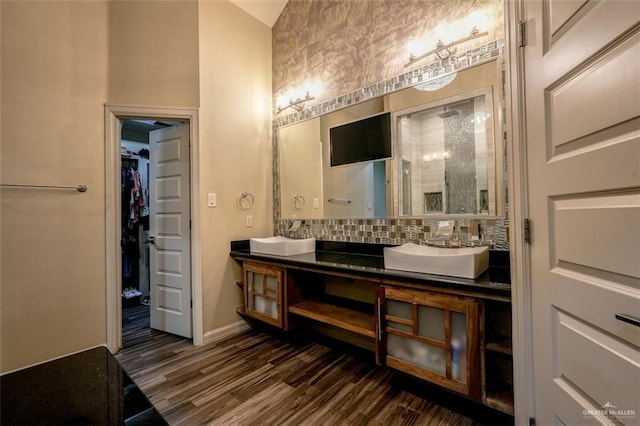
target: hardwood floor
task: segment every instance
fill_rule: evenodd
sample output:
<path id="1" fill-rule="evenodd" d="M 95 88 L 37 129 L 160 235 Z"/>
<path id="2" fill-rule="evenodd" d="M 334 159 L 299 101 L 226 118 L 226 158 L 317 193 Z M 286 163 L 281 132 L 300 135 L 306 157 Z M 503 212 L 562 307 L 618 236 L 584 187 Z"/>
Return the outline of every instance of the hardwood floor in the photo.
<path id="1" fill-rule="evenodd" d="M 137 307 L 124 310 L 123 318 L 132 318 L 123 325 L 123 348 L 116 357 L 127 372 L 171 425 L 225 424 L 253 425 L 454 425 L 510 424 L 512 419 L 476 405 L 448 393 L 432 389 L 420 382 L 409 380 L 359 357 L 315 342 L 279 339 L 268 333 L 252 330 L 222 341 L 202 347 L 194 347 L 189 340 L 148 329 L 148 307 Z"/>

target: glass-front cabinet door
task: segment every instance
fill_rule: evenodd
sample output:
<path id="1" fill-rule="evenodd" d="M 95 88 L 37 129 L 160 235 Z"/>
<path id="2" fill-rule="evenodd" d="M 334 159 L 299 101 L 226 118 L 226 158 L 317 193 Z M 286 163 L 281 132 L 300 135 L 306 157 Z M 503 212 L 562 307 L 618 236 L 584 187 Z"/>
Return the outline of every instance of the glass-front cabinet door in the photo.
<path id="1" fill-rule="evenodd" d="M 250 262 L 244 262 L 244 297 L 245 313 L 248 315 L 271 324 L 278 327 L 282 327 L 283 323 L 282 306 L 282 284 L 284 271 L 280 268 L 269 265 Z"/>
<path id="2" fill-rule="evenodd" d="M 379 334 L 382 344 L 380 348 L 382 362 L 388 366 L 469 396 L 478 397 L 480 388 L 479 304 L 477 300 L 452 296 L 424 291 L 384 287 L 381 293 L 380 313 L 382 333 Z"/>

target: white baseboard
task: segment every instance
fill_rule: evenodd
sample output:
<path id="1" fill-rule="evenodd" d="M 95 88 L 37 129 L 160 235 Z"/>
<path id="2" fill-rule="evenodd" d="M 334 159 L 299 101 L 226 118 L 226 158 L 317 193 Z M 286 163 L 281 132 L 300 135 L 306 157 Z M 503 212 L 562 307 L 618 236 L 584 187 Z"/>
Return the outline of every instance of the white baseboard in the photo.
<path id="1" fill-rule="evenodd" d="M 205 345 L 216 342 L 241 333 L 250 329 L 250 326 L 245 321 L 241 320 L 225 326 L 209 331 L 204 334 L 204 339 L 203 344 Z"/>

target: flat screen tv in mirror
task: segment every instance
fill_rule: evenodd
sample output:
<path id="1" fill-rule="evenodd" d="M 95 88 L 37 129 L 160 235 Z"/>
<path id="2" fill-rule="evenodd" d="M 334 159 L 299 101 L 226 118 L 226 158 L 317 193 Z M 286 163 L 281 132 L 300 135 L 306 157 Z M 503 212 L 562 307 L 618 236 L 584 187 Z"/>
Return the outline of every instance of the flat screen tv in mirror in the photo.
<path id="1" fill-rule="evenodd" d="M 391 158 L 392 154 L 391 113 L 384 113 L 353 122 L 330 128 L 330 163 L 332 167 L 369 161 L 376 161 Z"/>

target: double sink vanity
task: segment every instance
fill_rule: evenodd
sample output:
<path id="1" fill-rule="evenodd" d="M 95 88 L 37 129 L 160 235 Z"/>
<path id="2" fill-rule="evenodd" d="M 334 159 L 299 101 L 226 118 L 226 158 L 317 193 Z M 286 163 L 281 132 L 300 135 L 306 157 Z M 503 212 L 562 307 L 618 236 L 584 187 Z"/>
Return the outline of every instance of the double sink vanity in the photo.
<path id="1" fill-rule="evenodd" d="M 285 331 L 311 330 L 371 351 L 375 356 L 376 363 L 465 396 L 507 414 L 513 414 L 513 402 L 511 332 L 511 307 L 508 252 L 490 250 L 486 247 L 441 248 L 409 244 L 397 246 L 317 240 L 313 238 L 293 239 L 278 236 L 231 242 L 231 257 L 243 266 L 243 281 L 238 283 L 243 293 L 243 305 L 240 314 Z"/>
<path id="2" fill-rule="evenodd" d="M 250 322 L 259 321 L 286 332 L 311 331 L 369 350 L 377 363 L 513 416 L 513 367 L 511 341 L 511 294 L 508 243 L 505 148 L 503 63 L 501 39 L 468 51 L 452 68 L 440 62 L 432 64 L 434 78 L 407 73 L 310 109 L 274 120 L 274 234 L 279 236 L 231 242 L 231 255 L 242 267 L 243 306 L 238 312 Z M 391 152 L 340 165 L 334 159 L 340 138 L 332 139 L 336 129 L 369 123 L 370 118 L 390 116 L 389 125 L 370 132 L 377 135 L 390 133 Z M 374 146 L 369 136 L 352 136 L 352 146 Z M 434 85 L 427 87 L 420 83 L 423 77 Z"/>

